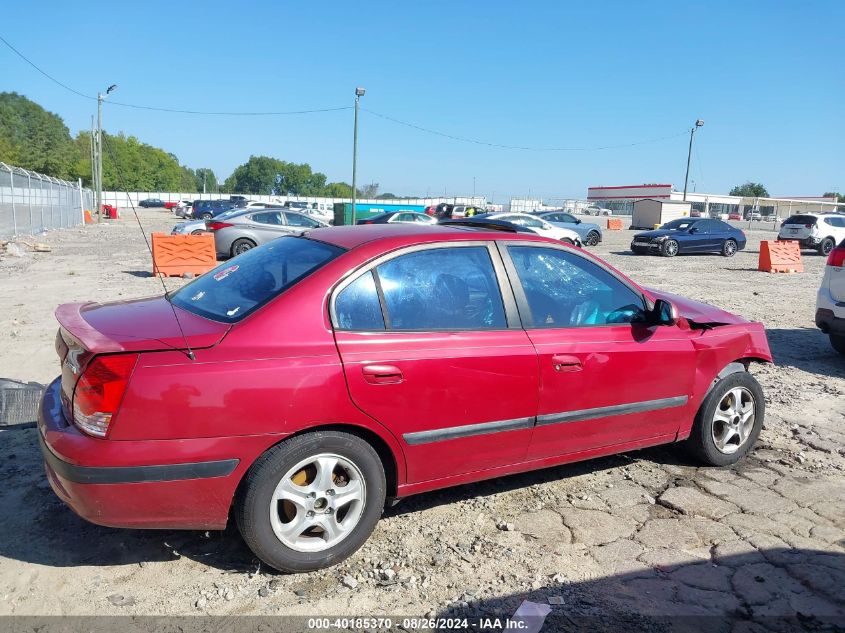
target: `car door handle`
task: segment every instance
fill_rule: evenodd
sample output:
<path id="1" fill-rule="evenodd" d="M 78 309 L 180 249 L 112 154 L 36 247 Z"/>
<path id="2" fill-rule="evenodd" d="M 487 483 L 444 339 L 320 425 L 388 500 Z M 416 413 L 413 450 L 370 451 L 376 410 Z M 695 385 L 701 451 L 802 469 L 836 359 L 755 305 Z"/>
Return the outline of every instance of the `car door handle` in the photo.
<path id="1" fill-rule="evenodd" d="M 552 362 L 555 370 L 558 371 L 573 372 L 582 370 L 582 365 L 581 360 L 575 355 L 557 354 L 552 356 Z"/>
<path id="2" fill-rule="evenodd" d="M 366 381 L 372 384 L 395 384 L 403 382 L 403 374 L 399 368 L 391 365 L 365 365 L 362 369 L 363 376 Z"/>

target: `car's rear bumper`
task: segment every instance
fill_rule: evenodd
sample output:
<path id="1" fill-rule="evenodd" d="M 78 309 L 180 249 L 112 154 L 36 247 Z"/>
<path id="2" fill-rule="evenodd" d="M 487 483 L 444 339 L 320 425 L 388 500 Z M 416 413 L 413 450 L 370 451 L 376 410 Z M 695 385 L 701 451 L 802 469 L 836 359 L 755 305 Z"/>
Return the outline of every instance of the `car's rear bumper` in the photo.
<path id="1" fill-rule="evenodd" d="M 115 527 L 199 529 L 222 529 L 226 525 L 234 491 L 248 465 L 274 440 L 263 436 L 139 441 L 105 440 L 87 436 L 65 420 L 60 403 L 60 379 L 46 388 L 38 413 L 38 435 L 49 483 L 59 498 L 81 517 L 94 523 Z"/>
<path id="2" fill-rule="evenodd" d="M 817 297 L 815 319 L 816 326 L 826 334 L 845 335 L 845 301 L 838 301 L 832 297 L 827 284 L 827 278 L 818 290 Z"/>
<path id="3" fill-rule="evenodd" d="M 800 247 L 805 248 L 814 248 L 818 247 L 821 242 L 820 238 L 812 236 L 803 238 L 791 237 L 787 235 L 783 236 L 779 235 L 777 239 L 780 241 L 794 241 L 799 243 Z"/>

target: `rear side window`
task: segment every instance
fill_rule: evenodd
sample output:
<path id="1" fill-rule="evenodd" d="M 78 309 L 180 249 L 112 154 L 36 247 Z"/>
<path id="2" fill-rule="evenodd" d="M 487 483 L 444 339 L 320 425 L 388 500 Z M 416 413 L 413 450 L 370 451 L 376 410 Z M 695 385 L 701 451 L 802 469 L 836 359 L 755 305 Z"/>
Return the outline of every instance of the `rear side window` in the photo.
<path id="1" fill-rule="evenodd" d="M 374 278 L 373 271 L 368 271 L 345 288 L 337 297 L 335 301 L 335 311 L 338 328 L 345 330 L 363 330 L 368 331 L 385 329 L 384 319 Z"/>
<path id="2" fill-rule="evenodd" d="M 300 237 L 282 237 L 227 261 L 168 296 L 171 302 L 178 307 L 213 320 L 230 323 L 237 322 L 345 251 L 336 246 Z"/>

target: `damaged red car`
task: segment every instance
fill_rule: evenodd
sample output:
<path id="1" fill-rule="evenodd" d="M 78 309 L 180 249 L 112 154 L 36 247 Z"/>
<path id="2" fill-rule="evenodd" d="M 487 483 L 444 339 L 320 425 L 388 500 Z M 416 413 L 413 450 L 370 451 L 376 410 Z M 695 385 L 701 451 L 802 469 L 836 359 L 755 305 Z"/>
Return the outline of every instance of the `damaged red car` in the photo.
<path id="1" fill-rule="evenodd" d="M 56 494 L 83 518 L 99 524 L 137 528 L 223 529 L 232 519 L 257 557 L 281 571 L 308 571 L 334 564 L 353 553 L 369 537 L 387 501 L 444 487 L 677 441 L 706 465 L 728 465 L 742 458 L 757 440 L 764 418 L 764 396 L 748 366 L 772 361 L 763 326 L 710 306 L 642 287 L 590 253 L 532 234 L 514 232 L 480 222 L 459 226 L 380 225 L 324 228 L 272 241 L 232 259 L 167 296 L 114 303 L 62 305 L 56 312 L 60 327 L 56 340 L 62 375 L 47 388 L 39 411 L 39 435 L 49 481 Z"/>

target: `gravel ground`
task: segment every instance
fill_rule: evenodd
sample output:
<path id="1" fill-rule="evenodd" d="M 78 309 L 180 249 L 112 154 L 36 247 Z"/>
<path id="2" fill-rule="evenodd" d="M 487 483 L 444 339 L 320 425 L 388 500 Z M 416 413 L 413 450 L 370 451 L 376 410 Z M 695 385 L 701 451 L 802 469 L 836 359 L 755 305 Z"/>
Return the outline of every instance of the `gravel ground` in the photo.
<path id="1" fill-rule="evenodd" d="M 806 253 L 804 274 L 770 275 L 756 271 L 759 240 L 774 238 L 771 232 L 752 230 L 747 250 L 728 260 L 718 256 L 634 257 L 627 250 L 631 232 L 608 232 L 596 252 L 641 283 L 713 304 L 765 323 L 777 364 L 752 368 L 767 394 L 767 421 L 757 447 L 747 459 L 732 469 L 697 468 L 671 447 L 661 447 L 412 497 L 389 509 L 366 545 L 353 557 L 335 568 L 307 575 L 279 575 L 259 566 L 233 530 L 214 533 L 116 530 L 84 523 L 56 499 L 45 481 L 33 429 L 0 430 L 0 578 L 0 614 L 35 615 L 106 614 L 474 614 L 509 615 L 524 598 L 553 605 L 550 617 L 558 628 L 576 624 L 582 616 L 605 615 L 618 625 L 657 615 L 800 615 L 804 627 L 825 616 L 845 617 L 845 363 L 813 326 L 815 295 L 825 260 Z M 51 312 L 60 303 L 90 299 L 107 300 L 161 292 L 160 281 L 149 276 L 150 259 L 134 220 L 59 231 L 41 237 L 53 250 L 0 261 L 0 377 L 46 383 L 59 372 L 52 341 L 57 327 Z M 144 210 L 140 214 L 146 230 L 167 230 L 173 221 L 164 211 Z"/>

